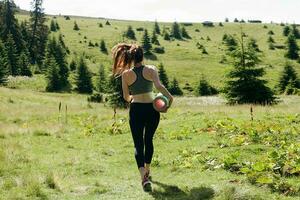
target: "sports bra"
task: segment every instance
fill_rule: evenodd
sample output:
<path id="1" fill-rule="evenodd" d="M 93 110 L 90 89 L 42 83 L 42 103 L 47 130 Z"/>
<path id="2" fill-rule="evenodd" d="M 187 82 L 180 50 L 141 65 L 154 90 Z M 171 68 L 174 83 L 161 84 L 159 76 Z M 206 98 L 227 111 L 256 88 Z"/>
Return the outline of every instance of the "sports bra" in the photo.
<path id="1" fill-rule="evenodd" d="M 153 88 L 153 82 L 144 78 L 143 76 L 143 72 L 144 66 L 139 66 L 141 67 L 133 67 L 133 69 L 132 69 L 135 73 L 136 74 L 136 78 L 135 82 L 128 86 L 130 91 L 131 95 L 136 95 L 145 93 L 152 92 Z"/>

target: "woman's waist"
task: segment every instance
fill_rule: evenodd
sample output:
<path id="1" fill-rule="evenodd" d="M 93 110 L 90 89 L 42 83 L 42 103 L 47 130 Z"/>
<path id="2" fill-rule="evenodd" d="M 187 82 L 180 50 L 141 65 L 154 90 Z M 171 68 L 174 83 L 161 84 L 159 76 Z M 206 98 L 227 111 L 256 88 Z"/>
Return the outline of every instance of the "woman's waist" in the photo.
<path id="1" fill-rule="evenodd" d="M 140 94 L 134 95 L 132 95 L 132 103 L 152 103 L 154 99 L 154 95 L 153 92 L 149 92 L 147 93 Z"/>

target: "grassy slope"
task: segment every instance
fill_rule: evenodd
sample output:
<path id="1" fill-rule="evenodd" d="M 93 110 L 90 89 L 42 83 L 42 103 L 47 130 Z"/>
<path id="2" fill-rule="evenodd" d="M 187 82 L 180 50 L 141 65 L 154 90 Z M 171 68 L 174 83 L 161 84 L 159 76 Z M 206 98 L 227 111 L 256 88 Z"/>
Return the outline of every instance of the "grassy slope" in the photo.
<path id="1" fill-rule="evenodd" d="M 235 147 L 221 149 L 216 147 L 216 142 L 214 134 L 203 131 L 194 133 L 186 132 L 190 138 L 177 138 L 188 126 L 198 130 L 206 126 L 206 119 L 232 117 L 242 120 L 249 118 L 249 105 L 237 106 L 233 109 L 224 105 L 216 98 L 177 98 L 173 108 L 169 113 L 162 115 L 162 121 L 154 139 L 155 145 L 155 153 L 153 163 L 153 177 L 156 182 L 154 186 L 155 192 L 151 194 L 145 194 L 141 189 L 133 153 L 133 146 L 128 124 L 128 115 L 126 110 L 118 112 L 118 122 L 123 134 L 109 135 L 113 113 L 111 109 L 102 104 L 87 104 L 86 97 L 82 95 L 32 92 L 28 90 L 14 90 L 0 87 L 0 172 L 1 176 L 0 191 L 0 199 L 31 199 L 35 197 L 53 199 L 206 199 L 226 199 L 225 195 L 235 195 L 237 199 L 256 199 L 260 197 L 264 199 L 298 199 L 275 194 L 271 194 L 269 189 L 256 187 L 249 184 L 243 176 L 238 176 L 221 169 L 211 170 L 202 170 L 202 164 L 185 168 L 180 168 L 177 160 L 184 151 L 194 150 L 222 158 L 227 153 L 236 151 Z M 300 113 L 300 101 L 299 97 L 284 98 L 284 103 L 273 107 L 254 107 L 255 119 L 264 119 L 269 115 L 273 116 Z M 244 156 L 255 157 L 255 151 L 258 147 L 254 145 L 240 147 Z M 68 124 L 65 123 L 65 105 L 68 105 Z M 45 183 L 47 177 L 56 189 L 52 189 Z M 59 102 L 62 102 L 63 112 L 59 116 L 58 109 Z M 298 178 L 293 181 L 299 183 Z M 237 188 L 234 192 L 231 187 Z M 60 116 L 61 122 L 57 122 Z"/>
<path id="2" fill-rule="evenodd" d="M 272 68 L 267 67 L 266 79 L 270 81 L 270 86 L 273 87 L 278 79 L 279 72 L 281 71 L 286 60 L 284 57 L 284 50 L 277 50 L 273 51 L 269 50 L 267 41 L 268 35 L 268 31 L 272 30 L 275 34 L 273 37 L 277 44 L 284 44 L 286 39 L 282 34 L 283 26 L 272 24 L 266 24 L 268 29 L 263 28 L 264 24 L 247 24 L 225 23 L 223 28 L 217 25 L 213 28 L 205 28 L 199 23 L 194 23 L 193 26 L 187 26 L 186 29 L 192 37 L 192 40 L 167 42 L 159 35 L 160 44 L 165 47 L 166 53 L 162 55 L 157 54 L 158 61 L 146 60 L 147 64 L 156 64 L 163 62 L 170 77 L 172 78 L 176 76 L 182 87 L 186 82 L 195 85 L 203 72 L 210 82 L 219 87 L 223 85 L 225 79 L 224 74 L 229 68 L 228 64 L 220 64 L 219 62 L 224 54 L 224 47 L 222 44 L 222 38 L 224 33 L 231 34 L 239 34 L 242 26 L 244 32 L 251 37 L 255 38 L 258 42 L 259 47 L 263 52 L 263 66 L 272 65 Z M 70 22 L 61 17 L 56 17 L 61 28 L 61 32 L 65 35 L 65 40 L 71 51 L 79 54 L 84 51 L 89 57 L 89 65 L 93 72 L 97 72 L 98 67 L 102 62 L 109 70 L 111 65 L 111 56 L 100 53 L 99 48 L 89 48 L 87 43 L 91 40 L 94 43 L 104 39 L 107 44 L 108 49 L 112 48 L 117 43 L 123 41 L 122 34 L 127 28 L 129 24 L 135 29 L 139 27 L 147 28 L 150 33 L 152 33 L 153 27 L 153 22 L 130 21 L 110 20 L 111 26 L 105 26 L 106 19 L 71 17 Z M 197 50 L 196 43 L 198 42 L 204 45 L 210 55 L 202 55 L 201 50 Z M 81 29 L 79 32 L 73 31 L 73 26 L 75 19 Z M 167 27 L 171 27 L 171 23 L 160 23 L 160 28 Z M 142 32 L 135 31 L 139 42 L 141 41 Z M 28 15 L 19 15 L 20 20 L 28 19 Z M 295 63 L 298 73 L 300 73 L 300 64 Z M 102 23 L 105 27 L 99 28 L 98 23 Z M 211 41 L 206 41 L 207 36 L 211 37 Z M 84 44 L 84 36 L 88 37 Z M 195 32 L 195 29 L 199 29 L 201 32 Z M 205 40 L 201 40 L 202 36 Z"/>

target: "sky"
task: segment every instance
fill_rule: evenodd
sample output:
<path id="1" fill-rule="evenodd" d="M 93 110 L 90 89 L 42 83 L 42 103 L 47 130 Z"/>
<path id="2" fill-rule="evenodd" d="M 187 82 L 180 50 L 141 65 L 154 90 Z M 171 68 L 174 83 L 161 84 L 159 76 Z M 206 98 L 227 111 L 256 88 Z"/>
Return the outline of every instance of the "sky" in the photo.
<path id="1" fill-rule="evenodd" d="M 250 19 L 257 19 L 266 22 L 281 22 L 296 23 L 300 24 L 300 0 L 44 0 L 43 6 L 47 14 L 53 14 L 72 15 L 96 17 L 101 17 L 119 19 L 140 20 L 170 22 L 176 21 L 181 22 L 224 21 L 227 16 L 231 22 L 235 18 L 247 20 Z M 15 0 L 15 3 L 23 9 L 29 10 L 31 7 L 30 0 Z"/>

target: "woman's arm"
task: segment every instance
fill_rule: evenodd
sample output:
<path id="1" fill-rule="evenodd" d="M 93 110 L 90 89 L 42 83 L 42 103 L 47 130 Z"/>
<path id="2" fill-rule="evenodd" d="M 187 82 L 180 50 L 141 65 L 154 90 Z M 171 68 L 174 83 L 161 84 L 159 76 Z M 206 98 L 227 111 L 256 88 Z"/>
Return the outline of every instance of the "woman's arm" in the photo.
<path id="1" fill-rule="evenodd" d="M 165 87 L 163 84 L 161 84 L 158 73 L 156 68 L 153 68 L 152 75 L 153 82 L 156 89 L 169 99 L 169 107 L 170 107 L 173 101 L 173 97 L 170 93 Z"/>
<path id="2" fill-rule="evenodd" d="M 123 98 L 126 100 L 124 101 L 131 102 L 132 98 L 133 97 L 129 94 L 129 90 L 128 85 L 126 81 L 126 73 L 125 71 L 122 75 L 122 82 Z"/>

